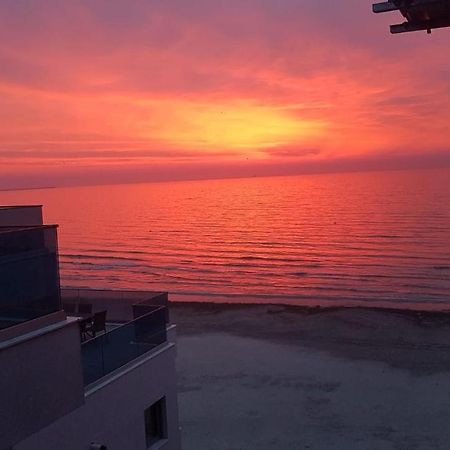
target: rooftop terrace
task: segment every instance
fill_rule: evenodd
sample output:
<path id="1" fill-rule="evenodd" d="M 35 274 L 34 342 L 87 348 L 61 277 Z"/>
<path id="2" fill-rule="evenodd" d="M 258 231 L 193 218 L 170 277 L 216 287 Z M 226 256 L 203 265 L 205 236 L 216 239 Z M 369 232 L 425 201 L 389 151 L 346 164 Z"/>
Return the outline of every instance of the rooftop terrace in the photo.
<path id="1" fill-rule="evenodd" d="M 81 347 L 84 383 L 87 386 L 136 359 L 154 350 L 167 341 L 167 327 L 169 320 L 167 304 L 168 300 L 168 293 L 141 291 L 123 291 L 80 289 L 62 289 L 63 306 L 73 311 L 73 306 L 77 305 L 78 310 L 82 306 L 92 306 L 92 317 L 102 311 L 106 311 L 106 326 L 103 332 L 83 342 Z M 81 316 L 80 325 L 84 321 L 86 316 Z M 77 312 L 70 312 L 72 316 L 77 317 Z"/>

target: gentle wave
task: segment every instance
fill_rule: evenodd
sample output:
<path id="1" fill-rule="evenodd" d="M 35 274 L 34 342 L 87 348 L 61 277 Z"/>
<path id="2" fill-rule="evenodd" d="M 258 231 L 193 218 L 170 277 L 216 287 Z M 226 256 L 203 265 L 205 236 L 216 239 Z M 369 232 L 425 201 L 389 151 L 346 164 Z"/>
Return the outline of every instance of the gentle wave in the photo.
<path id="1" fill-rule="evenodd" d="M 338 304 L 343 303 L 379 305 L 450 305 L 450 170 L 435 171 L 375 173 L 236 180 L 226 180 L 57 189 L 0 194 L 4 203 L 44 203 L 47 222 L 60 223 L 59 233 L 62 284 L 72 286 L 162 290 L 171 292 L 176 299 L 227 301 L 249 301 L 319 304 Z"/>

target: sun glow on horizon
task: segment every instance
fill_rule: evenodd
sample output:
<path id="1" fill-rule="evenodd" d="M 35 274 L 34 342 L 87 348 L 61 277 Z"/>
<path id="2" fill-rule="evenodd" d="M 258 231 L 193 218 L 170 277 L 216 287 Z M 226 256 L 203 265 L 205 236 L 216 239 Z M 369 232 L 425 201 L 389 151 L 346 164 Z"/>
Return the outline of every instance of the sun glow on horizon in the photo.
<path id="1" fill-rule="evenodd" d="M 158 124 L 152 121 L 149 132 L 145 133 L 145 121 L 142 122 L 143 131 L 139 133 L 139 137 L 159 140 L 173 147 L 188 149 L 193 149 L 225 150 L 239 154 L 241 150 L 251 151 L 256 155 L 260 149 L 297 144 L 305 144 L 325 131 L 327 124 L 323 121 L 302 119 L 298 117 L 292 117 L 289 112 L 275 106 L 261 106 L 249 101 L 197 103 L 193 102 L 169 102 L 161 104 L 154 108 L 158 111 Z"/>

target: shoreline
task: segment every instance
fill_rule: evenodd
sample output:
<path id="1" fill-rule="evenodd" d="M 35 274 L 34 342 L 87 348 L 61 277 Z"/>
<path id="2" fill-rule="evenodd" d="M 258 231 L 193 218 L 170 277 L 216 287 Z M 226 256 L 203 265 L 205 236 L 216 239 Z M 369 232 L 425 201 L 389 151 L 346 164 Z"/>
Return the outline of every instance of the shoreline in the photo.
<path id="1" fill-rule="evenodd" d="M 446 309 L 422 308 L 418 308 L 403 306 L 394 307 L 367 305 L 360 304 L 348 305 L 339 304 L 337 305 L 306 305 L 295 303 L 290 304 L 266 302 L 261 303 L 249 302 L 197 301 L 188 300 L 184 301 L 176 300 L 171 300 L 172 294 L 169 293 L 169 308 L 185 307 L 196 308 L 200 310 L 209 309 L 218 311 L 223 310 L 257 307 L 265 306 L 271 309 L 274 314 L 279 309 L 284 309 L 293 312 L 298 312 L 307 315 L 324 313 L 334 311 L 347 311 L 356 310 L 376 312 L 381 312 L 389 314 L 397 314 L 416 318 L 419 320 L 423 318 L 434 319 L 432 318 L 441 319 L 447 316 L 450 324 L 450 303 Z"/>
<path id="2" fill-rule="evenodd" d="M 376 300 L 371 299 L 363 300 L 340 299 L 324 300 L 309 300 L 294 296 L 253 295 L 233 294 L 216 294 L 212 293 L 202 294 L 195 293 L 189 294 L 169 292 L 169 297 L 170 303 L 191 303 L 237 305 L 262 305 L 289 306 L 301 308 L 319 308 L 323 309 L 334 308 L 358 308 L 382 310 L 403 311 L 438 312 L 450 313 L 450 298 L 445 302 L 433 302 L 429 301 L 405 302 L 400 301 L 396 302 L 384 300 Z"/>

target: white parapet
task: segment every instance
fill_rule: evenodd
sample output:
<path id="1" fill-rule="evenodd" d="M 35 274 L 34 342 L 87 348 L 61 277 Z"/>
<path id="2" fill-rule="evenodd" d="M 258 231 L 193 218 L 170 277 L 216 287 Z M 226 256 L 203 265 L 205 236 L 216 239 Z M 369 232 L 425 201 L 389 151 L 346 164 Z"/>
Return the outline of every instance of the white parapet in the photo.
<path id="1" fill-rule="evenodd" d="M 0 206 L 0 227 L 23 226 L 36 226 L 43 225 L 42 205 L 26 205 L 24 206 Z"/>

